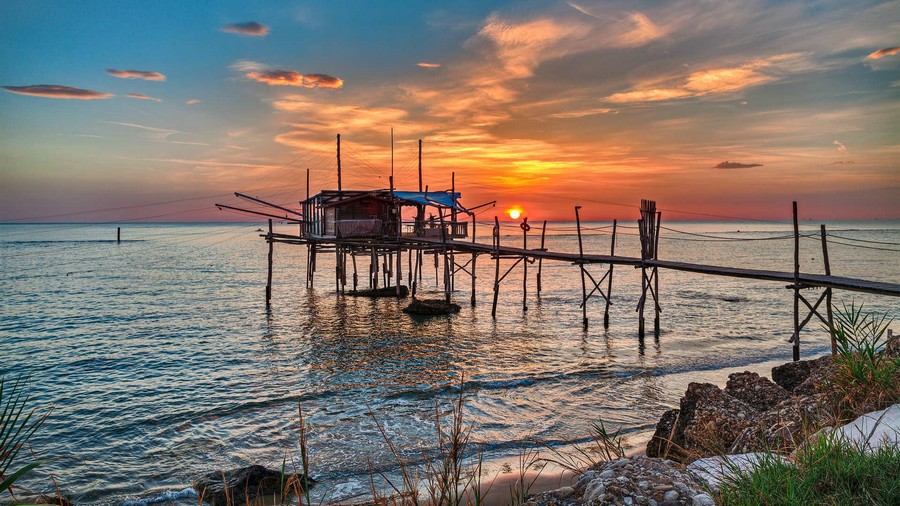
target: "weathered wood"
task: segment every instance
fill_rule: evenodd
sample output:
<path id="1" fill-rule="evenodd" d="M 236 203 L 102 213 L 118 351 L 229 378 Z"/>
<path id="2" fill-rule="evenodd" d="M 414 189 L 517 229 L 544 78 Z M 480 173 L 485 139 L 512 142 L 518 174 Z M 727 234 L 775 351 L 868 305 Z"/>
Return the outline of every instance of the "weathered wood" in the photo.
<path id="1" fill-rule="evenodd" d="M 585 273 L 584 256 L 582 236 L 579 210 L 581 209 L 581 206 L 575 206 L 576 221 L 579 250 L 579 259 L 583 261 L 579 263 L 581 276 L 582 292 L 583 327 L 586 331 L 588 327 L 587 306 L 587 295 Z"/>
<path id="2" fill-rule="evenodd" d="M 611 293 L 613 273 L 614 264 L 610 263 L 608 270 L 608 283 L 606 297 L 606 302 L 604 314 L 604 328 L 609 328 L 609 310 L 611 303 Z M 615 256 L 615 249 L 617 226 L 617 220 L 613 220 L 613 226 L 611 239 L 610 256 Z"/>
<path id="3" fill-rule="evenodd" d="M 117 244 L 120 243 L 121 243 L 121 227 L 117 227 Z"/>
<path id="4" fill-rule="evenodd" d="M 542 290 L 542 266 L 543 258 L 538 258 L 538 269 L 536 279 L 536 290 L 538 297 Z M 545 235 L 547 226 L 547 222 L 545 219 L 542 226 L 541 239 L 540 250 L 545 250 Z"/>
<path id="5" fill-rule="evenodd" d="M 493 288 L 492 318 L 496 321 L 496 312 L 499 293 L 500 271 L 500 232 L 499 219 L 495 215 L 495 223 L 493 231 L 493 242 L 495 254 L 495 278 Z"/>
<path id="6" fill-rule="evenodd" d="M 836 338 L 834 332 L 833 316 L 832 297 L 832 290 L 830 287 L 825 289 L 828 326 L 830 337 L 832 352 L 833 355 L 837 354 L 837 347 Z M 825 275 L 830 276 L 831 272 L 827 244 L 827 236 L 825 224 L 821 224 L 820 229 Z"/>
<path id="7" fill-rule="evenodd" d="M 793 214 L 794 242 L 794 274 L 793 279 L 794 299 L 793 303 L 794 309 L 794 333 L 792 338 L 793 348 L 793 361 L 800 361 L 800 319 L 799 315 L 800 287 L 800 276 L 799 243 L 800 239 L 799 234 L 798 214 L 796 201 L 794 201 L 792 206 Z"/>
<path id="8" fill-rule="evenodd" d="M 273 250 L 274 244 L 271 238 L 273 230 L 273 223 L 272 219 L 268 219 L 268 244 L 267 281 L 265 293 L 265 297 L 266 305 L 269 306 L 271 299 L 272 278 L 273 270 Z"/>
<path id="9" fill-rule="evenodd" d="M 528 264 L 526 255 L 522 257 L 523 273 L 523 297 L 522 301 L 523 311 L 527 311 L 527 266 Z M 527 223 L 527 217 L 525 217 L 522 224 L 520 226 L 523 232 L 523 250 L 528 250 L 527 243 L 528 231 L 530 227 Z"/>
<path id="10" fill-rule="evenodd" d="M 342 193 L 341 162 L 341 138 L 340 134 L 337 134 L 337 180 L 338 194 L 341 195 Z"/>

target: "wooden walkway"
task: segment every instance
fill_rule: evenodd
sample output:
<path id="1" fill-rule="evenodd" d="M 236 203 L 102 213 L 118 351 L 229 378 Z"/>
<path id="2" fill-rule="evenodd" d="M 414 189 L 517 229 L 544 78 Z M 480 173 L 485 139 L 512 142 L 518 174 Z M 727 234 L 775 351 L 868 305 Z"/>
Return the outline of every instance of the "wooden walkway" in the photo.
<path id="1" fill-rule="evenodd" d="M 575 264 L 598 264 L 621 265 L 638 267 L 642 265 L 701 274 L 779 282 L 792 285 L 794 281 L 794 273 L 790 272 L 728 267 L 651 259 L 645 260 L 635 257 L 589 254 L 566 253 L 537 249 L 526 249 L 502 245 L 498 248 L 490 244 L 476 243 L 465 241 L 416 238 L 404 238 L 394 243 L 379 241 L 373 243 L 327 238 L 310 239 L 288 234 L 275 234 L 271 236 L 278 242 L 301 244 L 312 242 L 320 242 L 326 244 L 362 244 L 393 248 L 399 245 L 406 247 L 425 247 L 439 249 L 444 247 L 455 252 L 494 255 L 498 253 L 501 257 L 518 258 L 526 257 L 536 259 L 569 262 Z M 899 297 L 900 293 L 900 284 L 874 281 L 820 274 L 800 273 L 799 280 L 804 287 L 817 287 Z"/>

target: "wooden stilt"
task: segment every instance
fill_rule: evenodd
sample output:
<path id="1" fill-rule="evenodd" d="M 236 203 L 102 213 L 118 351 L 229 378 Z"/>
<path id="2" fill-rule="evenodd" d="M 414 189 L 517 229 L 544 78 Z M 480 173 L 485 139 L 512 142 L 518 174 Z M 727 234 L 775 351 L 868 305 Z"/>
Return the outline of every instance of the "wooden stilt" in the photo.
<path id="1" fill-rule="evenodd" d="M 418 282 L 421 265 L 421 258 L 420 251 L 417 250 L 415 256 L 415 265 L 411 279 L 412 280 L 411 291 L 412 298 L 415 299 L 417 291 Z"/>
<path id="2" fill-rule="evenodd" d="M 609 310 L 611 303 L 611 292 L 614 264 L 610 264 L 608 271 L 608 275 L 606 301 L 604 315 L 604 328 L 609 328 Z M 614 256 L 615 254 L 616 235 L 617 227 L 617 220 L 614 219 L 611 239 L 610 256 Z"/>
<path id="3" fill-rule="evenodd" d="M 396 282 L 395 284 L 397 292 L 397 296 L 400 297 L 401 292 L 402 272 L 402 268 L 401 264 L 402 254 L 401 246 L 398 246 L 396 254 Z"/>
<path id="4" fill-rule="evenodd" d="M 583 322 L 583 327 L 586 331 L 588 327 L 587 308 L 587 297 L 585 273 L 585 267 L 583 261 L 584 254 L 579 211 L 582 206 L 575 206 L 576 221 L 579 247 L 579 256 L 580 260 L 579 265 L 581 273 L 581 280 L 583 297 L 582 298 Z"/>
<path id="5" fill-rule="evenodd" d="M 117 227 L 117 244 L 121 243 L 121 227 Z"/>
<path id="6" fill-rule="evenodd" d="M 659 278 L 658 267 L 654 265 L 652 268 L 652 275 L 654 282 L 654 289 L 652 293 L 654 301 L 654 309 L 655 313 L 654 324 L 654 334 L 657 339 L 660 333 L 660 314 L 661 310 L 659 302 Z M 656 227 L 654 233 L 653 258 L 654 260 L 658 259 L 658 251 L 661 216 L 661 212 L 657 210 L 656 217 Z"/>
<path id="7" fill-rule="evenodd" d="M 358 286 L 358 274 L 357 269 L 356 254 L 354 250 L 351 254 L 352 258 L 353 272 L 353 290 L 357 292 Z"/>
<path id="8" fill-rule="evenodd" d="M 335 273 L 336 293 L 340 294 L 341 290 L 341 264 L 342 266 L 341 257 L 341 247 L 336 245 L 335 250 Z"/>
<path id="9" fill-rule="evenodd" d="M 273 224 L 272 219 L 268 219 L 268 232 L 267 236 L 268 248 L 268 260 L 267 281 L 265 293 L 266 306 L 270 306 L 272 281 L 273 261 L 273 248 L 274 244 L 272 240 L 273 228 Z"/>
<path id="10" fill-rule="evenodd" d="M 496 321 L 496 314 L 499 292 L 500 260 L 500 228 L 498 219 L 495 215 L 495 223 L 493 231 L 494 255 L 496 261 L 495 264 L 495 279 L 493 289 L 492 318 Z"/>
<path id="11" fill-rule="evenodd" d="M 528 307 L 527 306 L 527 255 L 523 255 L 522 259 L 523 271 L 523 299 L 522 303 L 523 311 L 527 311 Z M 523 249 L 527 251 L 527 234 L 530 227 L 527 223 L 527 217 L 523 219 L 521 227 L 523 231 Z"/>
<path id="12" fill-rule="evenodd" d="M 443 264 L 443 284 L 445 296 L 445 300 L 448 304 L 451 300 L 451 271 L 449 263 L 448 249 L 446 244 L 447 240 L 447 231 L 444 219 L 443 211 L 439 208 L 439 218 L 441 229 L 441 233 Z"/>
<path id="13" fill-rule="evenodd" d="M 832 298 L 832 290 L 830 287 L 825 289 L 826 291 L 826 303 L 827 317 L 830 337 L 832 352 L 834 356 L 837 352 L 837 346 L 834 331 L 833 317 Z M 821 240 L 822 244 L 824 266 L 826 275 L 830 276 L 831 274 L 827 244 L 827 238 L 826 227 L 823 223 L 820 227 Z"/>
<path id="14" fill-rule="evenodd" d="M 542 265 L 543 257 L 538 259 L 538 269 L 536 279 L 536 292 L 539 297 L 542 290 Z M 545 235 L 547 227 L 547 222 L 545 219 L 542 226 L 541 239 L 540 251 L 545 251 Z"/>
<path id="15" fill-rule="evenodd" d="M 477 277 L 476 273 L 477 271 L 476 267 L 477 257 L 477 253 L 473 252 L 471 264 L 472 264 L 471 281 L 471 296 L 470 301 L 473 308 L 476 304 L 476 279 Z"/>
<path id="16" fill-rule="evenodd" d="M 797 203 L 795 200 L 792 205 L 793 215 L 794 241 L 794 281 L 793 285 L 794 293 L 794 299 L 793 303 L 794 311 L 794 333 L 792 338 L 793 346 L 793 361 L 800 361 L 800 324 L 799 317 L 800 289 L 799 272 L 800 268 L 799 251 L 799 227 L 798 218 Z"/>

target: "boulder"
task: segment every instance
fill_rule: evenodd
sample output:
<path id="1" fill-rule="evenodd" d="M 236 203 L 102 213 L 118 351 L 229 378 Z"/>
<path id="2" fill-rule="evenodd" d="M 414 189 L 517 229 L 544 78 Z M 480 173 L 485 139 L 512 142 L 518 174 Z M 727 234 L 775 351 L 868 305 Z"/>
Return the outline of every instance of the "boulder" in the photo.
<path id="1" fill-rule="evenodd" d="M 772 378 L 775 383 L 787 390 L 792 392 L 814 374 L 824 367 L 830 367 L 833 362 L 831 355 L 827 355 L 814 360 L 803 360 L 794 362 L 790 362 L 777 366 L 772 369 Z"/>
<path id="2" fill-rule="evenodd" d="M 761 411 L 765 411 L 790 397 L 790 393 L 784 388 L 765 378 L 761 377 L 756 373 L 747 371 L 740 373 L 734 373 L 729 376 L 724 392 L 729 395 L 745 402 L 751 406 Z"/>
<path id="3" fill-rule="evenodd" d="M 258 499 L 280 497 L 282 492 L 282 483 L 287 483 L 292 476 L 282 476 L 281 472 L 268 469 L 259 465 L 252 465 L 247 467 L 224 471 L 211 472 L 197 479 L 193 485 L 199 498 L 213 506 L 224 506 L 249 505 Z"/>
<path id="4" fill-rule="evenodd" d="M 690 383 L 680 404 L 679 418 L 674 430 L 672 458 L 682 462 L 691 461 L 695 458 L 720 454 L 728 450 L 746 428 L 754 425 L 761 412 L 741 400 L 727 394 L 715 385 L 707 383 Z"/>
<path id="5" fill-rule="evenodd" d="M 892 446 L 896 449 L 900 443 L 900 404 L 894 404 L 886 409 L 862 415 L 850 423 L 836 429 L 833 434 L 867 452 L 873 452 L 884 446 Z"/>
<path id="6" fill-rule="evenodd" d="M 788 452 L 802 442 L 808 435 L 829 424 L 832 420 L 825 407 L 829 403 L 825 393 L 805 396 L 791 396 L 759 416 L 753 425 L 743 430 L 734 442 L 730 450 L 733 453 L 743 453 L 776 450 Z"/>
<path id="7" fill-rule="evenodd" d="M 697 460 L 687 466 L 687 470 L 700 479 L 713 494 L 719 493 L 723 484 L 742 474 L 752 473 L 753 470 L 763 464 L 771 461 L 788 462 L 784 457 L 770 453 L 747 453 L 743 454 L 728 455 L 709 457 Z"/>
<path id="8" fill-rule="evenodd" d="M 649 457 L 667 458 L 669 453 L 672 448 L 672 440 L 674 436 L 675 426 L 679 417 L 679 409 L 672 409 L 664 412 L 657 424 L 655 432 L 647 444 L 646 451 L 646 455 Z"/>

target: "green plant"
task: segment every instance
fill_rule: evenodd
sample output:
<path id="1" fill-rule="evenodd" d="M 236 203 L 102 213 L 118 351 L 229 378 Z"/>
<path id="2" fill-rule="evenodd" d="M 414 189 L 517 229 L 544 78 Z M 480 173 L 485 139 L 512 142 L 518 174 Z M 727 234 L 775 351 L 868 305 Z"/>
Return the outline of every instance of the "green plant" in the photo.
<path id="1" fill-rule="evenodd" d="M 753 505 L 766 504 L 789 505 L 806 505 L 825 504 L 832 505 L 855 504 L 893 505 L 900 496 L 900 447 L 887 445 L 869 452 L 832 434 L 828 434 L 812 440 L 796 453 L 794 465 L 771 454 L 766 454 L 749 470 L 730 469 L 730 476 L 723 484 L 717 503 L 727 505 Z"/>
<path id="2" fill-rule="evenodd" d="M 862 304 L 857 308 L 853 302 L 848 306 L 842 303 L 842 309 L 835 312 L 835 321 L 831 333 L 837 348 L 837 354 L 834 358 L 836 366 L 835 383 L 842 396 L 841 402 L 850 412 L 846 415 L 857 416 L 865 412 L 880 409 L 900 399 L 900 359 L 883 352 L 886 342 L 887 330 L 893 320 L 884 315 L 879 315 L 864 311 Z"/>
<path id="3" fill-rule="evenodd" d="M 22 449 L 26 447 L 28 441 L 46 420 L 50 411 L 38 416 L 36 408 L 26 410 L 30 397 L 24 394 L 24 376 L 19 376 L 10 386 L 4 377 L 0 376 L 0 406 L 2 410 L 0 414 L 0 494 L 7 492 L 15 499 L 13 492 L 13 484 L 29 472 L 52 459 L 35 460 L 14 471 L 10 472 L 10 468 Z"/>
<path id="4" fill-rule="evenodd" d="M 573 472 L 580 473 L 585 469 L 594 467 L 601 463 L 619 459 L 625 457 L 625 451 L 620 428 L 611 433 L 605 426 L 604 421 L 591 422 L 591 439 L 589 445 L 572 444 L 568 447 L 574 451 L 563 453 L 553 446 L 548 449 L 554 454 L 554 458 L 544 459 Z"/>

